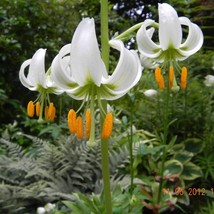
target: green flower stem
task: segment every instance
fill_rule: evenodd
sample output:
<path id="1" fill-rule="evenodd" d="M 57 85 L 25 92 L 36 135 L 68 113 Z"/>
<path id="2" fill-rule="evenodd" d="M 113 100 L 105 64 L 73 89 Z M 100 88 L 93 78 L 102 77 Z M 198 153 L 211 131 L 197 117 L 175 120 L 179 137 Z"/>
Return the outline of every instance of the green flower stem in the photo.
<path id="1" fill-rule="evenodd" d="M 108 140 L 102 140 L 101 142 L 101 146 L 102 164 L 102 169 L 103 179 L 104 189 L 105 203 L 106 213 L 108 214 L 112 214 L 111 194 L 110 180 L 109 165 L 108 147 Z"/>
<path id="2" fill-rule="evenodd" d="M 59 109 L 58 113 L 59 111 L 58 116 L 58 121 L 57 119 L 58 125 L 60 123 L 62 115 L 62 111 L 63 101 L 63 96 L 60 96 L 59 99 Z"/>
<path id="3" fill-rule="evenodd" d="M 91 119 L 91 123 L 90 134 L 89 145 L 95 145 L 95 118 L 94 107 L 95 103 L 94 102 L 94 98 L 92 94 L 90 104 Z"/>
<path id="4" fill-rule="evenodd" d="M 125 40 L 126 38 L 130 36 L 132 32 L 136 31 L 138 29 L 142 26 L 143 22 L 139 23 L 133 26 L 119 35 L 114 38 L 115 39 Z"/>
<path id="5" fill-rule="evenodd" d="M 119 35 L 115 37 L 114 38 L 114 39 L 125 40 L 131 36 L 133 32 L 137 30 L 142 26 L 143 22 L 142 22 L 140 23 L 139 23 L 133 26 Z M 160 27 L 159 26 L 159 24 L 155 22 L 152 24 L 150 25 L 156 28 Z"/>
<path id="6" fill-rule="evenodd" d="M 184 89 L 184 121 L 186 121 L 187 115 L 187 89 L 188 88 Z M 187 134 L 186 129 L 184 133 L 184 138 L 187 139 Z"/>
<path id="7" fill-rule="evenodd" d="M 101 149 L 102 161 L 101 159 L 102 167 L 103 182 L 104 188 L 105 203 L 106 213 L 108 214 L 112 214 L 112 204 L 111 197 L 110 178 L 109 167 L 108 146 L 108 141 L 106 140 L 101 139 Z M 106 66 L 107 72 L 109 68 L 109 43 L 108 22 L 108 0 L 101 0 L 101 9 L 100 13 L 101 17 L 101 51 L 102 58 Z M 106 112 L 107 108 L 107 103 L 104 99 L 102 102 L 101 100 L 102 105 L 102 109 Z M 102 125 L 105 117 L 105 114 L 101 114 L 102 110 L 100 109 L 101 121 Z"/>
<path id="8" fill-rule="evenodd" d="M 41 97 L 40 100 L 41 104 L 39 117 L 38 122 L 41 123 L 43 122 L 43 118 L 44 106 L 46 94 L 45 93 L 41 93 Z"/>
<path id="9" fill-rule="evenodd" d="M 101 52 L 102 58 L 106 66 L 107 72 L 109 68 L 109 41 L 108 24 L 108 0 L 101 0 L 101 33 Z"/>
<path id="10" fill-rule="evenodd" d="M 167 83 L 166 96 L 163 97 L 165 97 L 164 114 L 164 131 L 163 136 L 162 145 L 166 146 L 167 144 L 168 131 L 169 123 L 169 100 L 170 90 L 168 86 L 168 81 Z M 157 203 L 159 204 L 161 200 L 162 194 L 163 182 L 164 170 L 164 166 L 166 158 L 166 147 L 164 147 L 163 150 L 162 158 L 161 163 L 160 180 L 161 178 L 160 182 L 158 194 L 158 199 Z"/>
<path id="11" fill-rule="evenodd" d="M 129 146 L 130 162 L 130 168 L 131 182 L 130 189 L 131 195 L 132 195 L 134 187 L 133 184 L 134 177 L 133 164 L 133 108 L 131 109 L 130 122 L 130 133 Z"/>

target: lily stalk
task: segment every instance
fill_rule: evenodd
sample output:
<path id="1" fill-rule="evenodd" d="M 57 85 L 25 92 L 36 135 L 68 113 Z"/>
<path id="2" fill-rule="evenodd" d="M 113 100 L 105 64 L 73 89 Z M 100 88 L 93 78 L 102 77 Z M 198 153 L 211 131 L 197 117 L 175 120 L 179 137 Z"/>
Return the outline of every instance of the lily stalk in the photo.
<path id="1" fill-rule="evenodd" d="M 199 26 L 193 23 L 186 17 L 179 17 L 175 9 L 170 5 L 166 3 L 158 3 L 158 9 L 159 21 L 158 23 L 150 19 L 146 19 L 143 24 L 138 31 L 136 35 L 136 39 L 141 58 L 148 58 L 155 61 L 159 64 L 163 64 L 155 69 L 155 78 L 161 91 L 165 92 L 164 101 L 164 115 L 163 134 L 162 145 L 167 146 L 169 127 L 169 108 L 170 90 L 173 92 L 178 92 L 179 89 L 185 90 L 187 86 L 187 68 L 185 67 L 181 68 L 178 63 L 178 61 L 182 61 L 186 59 L 197 52 L 202 46 L 203 42 L 203 34 Z M 161 163 L 160 172 L 160 178 L 161 176 L 157 201 L 158 204 L 161 203 L 162 193 L 162 188 L 164 184 L 164 167 L 166 159 L 166 148 L 164 147 Z M 168 77 L 168 81 L 165 88 L 163 75 L 161 74 L 161 70 L 164 70 L 163 74 L 165 73 Z M 158 42 L 153 41 L 153 35 L 155 31 L 158 31 Z M 181 79 L 180 83 L 180 87 L 177 85 L 176 78 L 177 75 L 180 75 Z M 184 26 L 188 28 L 186 38 L 183 34 Z"/>
<path id="2" fill-rule="evenodd" d="M 105 205 L 107 214 L 111 214 L 112 212 L 111 192 L 110 179 L 109 166 L 108 145 L 108 139 L 102 139 L 101 137 L 101 157 L 102 157 L 101 161 L 102 167 L 103 183 L 104 187 Z M 101 0 L 101 8 L 100 12 L 101 18 L 101 53 L 102 59 L 106 67 L 108 73 L 109 65 L 109 46 L 108 21 L 108 0 Z M 107 107 L 107 102 L 105 101 L 101 101 L 102 108 L 103 108 L 106 113 Z M 101 113 L 101 124 L 103 124 L 105 115 Z M 100 112 L 102 112 L 101 109 Z"/>
<path id="3" fill-rule="evenodd" d="M 108 144 L 107 140 L 111 135 L 113 124 L 113 117 L 110 112 L 107 112 L 107 100 L 114 100 L 121 97 L 137 84 L 141 77 L 142 73 L 140 60 L 135 50 L 128 50 L 120 40 L 108 40 L 108 1 L 104 0 L 101 3 L 101 14 L 102 38 L 102 53 L 100 53 L 99 46 L 96 35 L 95 22 L 93 18 L 84 18 L 78 25 L 73 35 L 71 43 L 62 47 L 54 59 L 51 66 L 51 75 L 53 79 L 60 88 L 71 97 L 74 99 L 83 101 L 81 107 L 75 112 L 72 108 L 68 114 L 68 125 L 72 134 L 76 134 L 77 138 L 83 138 L 84 134 L 79 135 L 79 130 L 83 130 L 83 125 L 81 116 L 76 117 L 76 113 L 80 114 L 81 114 L 80 110 L 83 106 L 90 107 L 90 117 L 86 116 L 87 120 L 86 135 L 88 147 L 96 146 L 101 141 L 95 139 L 95 134 L 97 130 L 95 127 L 95 108 L 98 107 L 100 111 L 102 131 L 101 138 L 102 168 L 103 172 L 104 190 L 107 213 L 112 214 L 110 183 L 108 152 Z M 120 56 L 117 65 L 111 75 L 108 74 L 109 52 L 110 47 L 120 52 Z M 90 126 L 90 136 L 88 136 L 89 128 Z M 73 129 L 73 126 L 79 128 Z M 87 123 L 91 120 L 90 124 Z"/>

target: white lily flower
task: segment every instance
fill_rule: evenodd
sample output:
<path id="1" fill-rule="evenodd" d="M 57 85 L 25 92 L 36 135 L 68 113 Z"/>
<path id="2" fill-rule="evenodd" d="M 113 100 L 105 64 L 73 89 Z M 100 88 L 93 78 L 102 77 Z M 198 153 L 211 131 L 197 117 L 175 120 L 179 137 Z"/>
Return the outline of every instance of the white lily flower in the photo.
<path id="1" fill-rule="evenodd" d="M 186 17 L 178 17 L 177 13 L 173 7 L 166 3 L 160 4 L 159 2 L 158 6 L 159 18 L 159 23 L 157 23 L 153 20 L 149 19 L 146 20 L 138 31 L 136 37 L 137 42 L 139 51 L 144 57 L 150 58 L 160 63 L 164 62 L 163 68 L 169 67 L 169 72 L 165 72 L 170 80 L 170 84 L 167 85 L 171 90 L 178 91 L 179 87 L 176 81 L 176 75 L 173 74 L 175 69 L 175 74 L 178 73 L 182 76 L 183 71 L 181 72 L 177 70 L 185 70 L 186 75 L 184 80 L 183 76 L 180 85 L 182 89 L 185 81 L 186 84 L 187 74 L 187 69 L 180 68 L 177 62 L 185 59 L 197 52 L 201 47 L 203 43 L 203 35 L 201 29 L 197 25 L 193 23 Z M 156 27 L 160 28 L 159 29 L 159 43 L 155 43 L 152 38 Z M 182 26 L 183 25 L 188 27 L 188 34 L 186 40 L 183 41 Z M 163 76 L 161 83 L 165 83 L 164 82 Z M 157 69 L 161 72 L 161 68 Z M 164 88 L 162 86 L 161 90 Z M 164 84 L 161 85 L 164 86 Z"/>
<path id="2" fill-rule="evenodd" d="M 205 77 L 205 81 L 204 82 L 207 87 L 211 87 L 214 86 L 214 75 L 208 75 Z"/>
<path id="3" fill-rule="evenodd" d="M 21 66 L 19 73 L 19 78 L 21 82 L 24 86 L 30 90 L 35 91 L 39 91 L 43 89 L 48 89 L 51 93 L 58 94 L 62 93 L 63 91 L 57 87 L 57 86 L 53 81 L 50 75 L 50 71 L 45 72 L 45 57 L 46 49 L 42 49 L 37 50 L 31 59 L 26 60 Z M 26 77 L 25 70 L 25 69 L 29 66 L 28 72 Z"/>
<path id="4" fill-rule="evenodd" d="M 123 43 L 118 40 L 110 40 L 110 46 L 121 52 L 120 58 L 117 66 L 111 76 L 109 75 L 101 58 L 96 36 L 95 31 L 94 19 L 85 18 L 78 26 L 73 36 L 71 44 L 65 45 L 60 51 L 53 61 L 51 68 L 51 74 L 55 82 L 70 96 L 75 99 L 79 100 L 91 97 L 92 95 L 99 99 L 114 100 L 119 98 L 128 92 L 133 87 L 134 87 L 141 77 L 141 67 L 139 59 L 135 51 L 131 51 L 125 48 Z"/>
<path id="5" fill-rule="evenodd" d="M 33 102 L 34 101 L 30 101 L 28 107 L 28 115 L 30 116 L 34 116 L 34 105 L 37 101 L 37 108 L 36 113 L 38 117 L 39 115 L 39 120 L 42 121 L 43 109 L 45 105 L 46 107 L 48 103 L 50 105 L 49 94 L 58 94 L 56 95 L 63 93 L 63 91 L 56 85 L 52 79 L 50 74 L 50 70 L 49 69 L 46 73 L 45 68 L 45 57 L 46 49 L 42 49 L 37 50 L 35 54 L 33 55 L 32 59 L 29 59 L 23 62 L 20 69 L 19 74 L 19 78 L 23 86 L 27 88 L 32 91 L 38 91 L 39 95 L 37 99 Z M 52 120 L 53 118 L 52 117 L 54 117 L 55 113 L 54 114 L 51 118 L 48 119 Z M 27 69 L 27 74 L 25 73 L 26 71 Z"/>
<path id="6" fill-rule="evenodd" d="M 159 18 L 159 24 L 154 21 L 150 19 L 147 19 L 137 33 L 137 37 L 136 37 L 138 45 L 139 51 L 145 56 L 155 59 L 160 62 L 168 60 L 168 61 L 175 60 L 183 60 L 195 53 L 200 49 L 203 43 L 203 35 L 201 29 L 197 25 L 193 23 L 186 17 L 178 17 L 177 13 L 173 7 L 166 3 L 160 4 L 159 2 L 158 6 Z M 159 26 L 159 43 L 153 42 L 152 37 L 154 30 L 154 26 Z M 182 43 L 182 25 L 187 26 L 189 30 L 186 40 Z M 152 27 L 148 30 L 147 27 Z M 152 29 L 152 36 L 151 33 L 150 29 Z"/>
<path id="7" fill-rule="evenodd" d="M 65 45 L 59 52 L 52 63 L 51 72 L 52 77 L 59 87 L 60 87 L 70 96 L 75 99 L 87 101 L 90 105 L 93 118 L 93 104 L 95 100 L 100 104 L 100 100 L 104 99 L 107 100 L 114 100 L 119 98 L 126 94 L 131 88 L 135 86 L 140 79 L 142 72 L 139 58 L 136 52 L 125 48 L 121 40 L 111 40 L 109 43 L 111 47 L 119 51 L 120 51 L 120 59 L 114 71 L 111 75 L 108 75 L 105 65 L 101 57 L 96 35 L 94 19 L 84 18 L 79 24 L 73 36 L 71 44 Z"/>

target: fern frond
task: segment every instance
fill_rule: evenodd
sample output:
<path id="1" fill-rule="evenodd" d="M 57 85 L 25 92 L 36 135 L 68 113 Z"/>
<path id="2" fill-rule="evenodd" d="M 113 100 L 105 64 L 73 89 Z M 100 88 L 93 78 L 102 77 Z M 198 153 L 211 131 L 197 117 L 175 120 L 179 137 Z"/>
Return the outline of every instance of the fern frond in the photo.
<path id="1" fill-rule="evenodd" d="M 19 145 L 11 142 L 2 138 L 0 138 L 0 144 L 4 146 L 8 154 L 8 156 L 15 158 L 19 158 L 23 157 L 24 153 L 23 148 Z"/>

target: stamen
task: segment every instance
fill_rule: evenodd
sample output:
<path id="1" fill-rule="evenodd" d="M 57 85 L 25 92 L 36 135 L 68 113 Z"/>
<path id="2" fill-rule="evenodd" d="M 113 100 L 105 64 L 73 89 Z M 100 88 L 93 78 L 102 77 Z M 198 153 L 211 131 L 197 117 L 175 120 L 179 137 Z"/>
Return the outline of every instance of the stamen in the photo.
<path id="1" fill-rule="evenodd" d="M 33 117 L 34 115 L 34 105 L 33 101 L 29 101 L 28 105 L 27 106 L 27 114 L 29 117 Z"/>
<path id="2" fill-rule="evenodd" d="M 172 66 L 170 66 L 169 73 L 169 88 L 171 89 L 173 85 L 174 75 L 174 70 Z"/>
<path id="3" fill-rule="evenodd" d="M 54 121 L 55 116 L 56 112 L 56 109 L 53 103 L 51 102 L 48 108 L 48 118 L 51 122 Z"/>
<path id="4" fill-rule="evenodd" d="M 41 106 L 39 101 L 37 102 L 36 103 L 36 116 L 39 117 L 40 113 Z"/>
<path id="5" fill-rule="evenodd" d="M 159 67 L 158 66 L 155 70 L 155 78 L 157 83 L 160 82 L 161 74 L 161 68 Z"/>
<path id="6" fill-rule="evenodd" d="M 90 109 L 87 109 L 86 112 L 86 137 L 88 140 L 90 136 L 91 124 L 91 114 Z"/>
<path id="7" fill-rule="evenodd" d="M 182 67 L 181 76 L 181 81 L 180 86 L 182 89 L 186 89 L 187 85 L 187 68 L 186 67 Z"/>
<path id="8" fill-rule="evenodd" d="M 45 119 L 48 120 L 48 106 L 45 106 L 44 115 L 45 115 Z"/>
<path id="9" fill-rule="evenodd" d="M 160 80 L 158 84 L 160 89 L 163 90 L 165 86 L 163 75 L 161 75 L 160 78 Z"/>
<path id="10" fill-rule="evenodd" d="M 161 90 L 163 90 L 165 86 L 164 81 L 163 75 L 161 73 L 161 68 L 159 67 L 158 66 L 155 70 L 155 78 L 158 85 Z"/>
<path id="11" fill-rule="evenodd" d="M 56 111 L 53 103 L 51 102 L 49 105 L 47 114 L 49 114 L 47 116 L 48 120 L 53 121 L 55 116 L 55 113 Z"/>
<path id="12" fill-rule="evenodd" d="M 107 139 L 111 136 L 113 127 L 113 117 L 112 113 L 107 113 L 104 121 L 102 130 L 101 137 L 103 139 Z"/>
<path id="13" fill-rule="evenodd" d="M 68 126 L 71 133 L 76 133 L 76 113 L 72 108 L 68 113 Z"/>
<path id="14" fill-rule="evenodd" d="M 83 129 L 83 122 L 82 117 L 78 116 L 76 120 L 76 136 L 81 139 L 81 137 L 82 139 L 84 134 Z"/>

